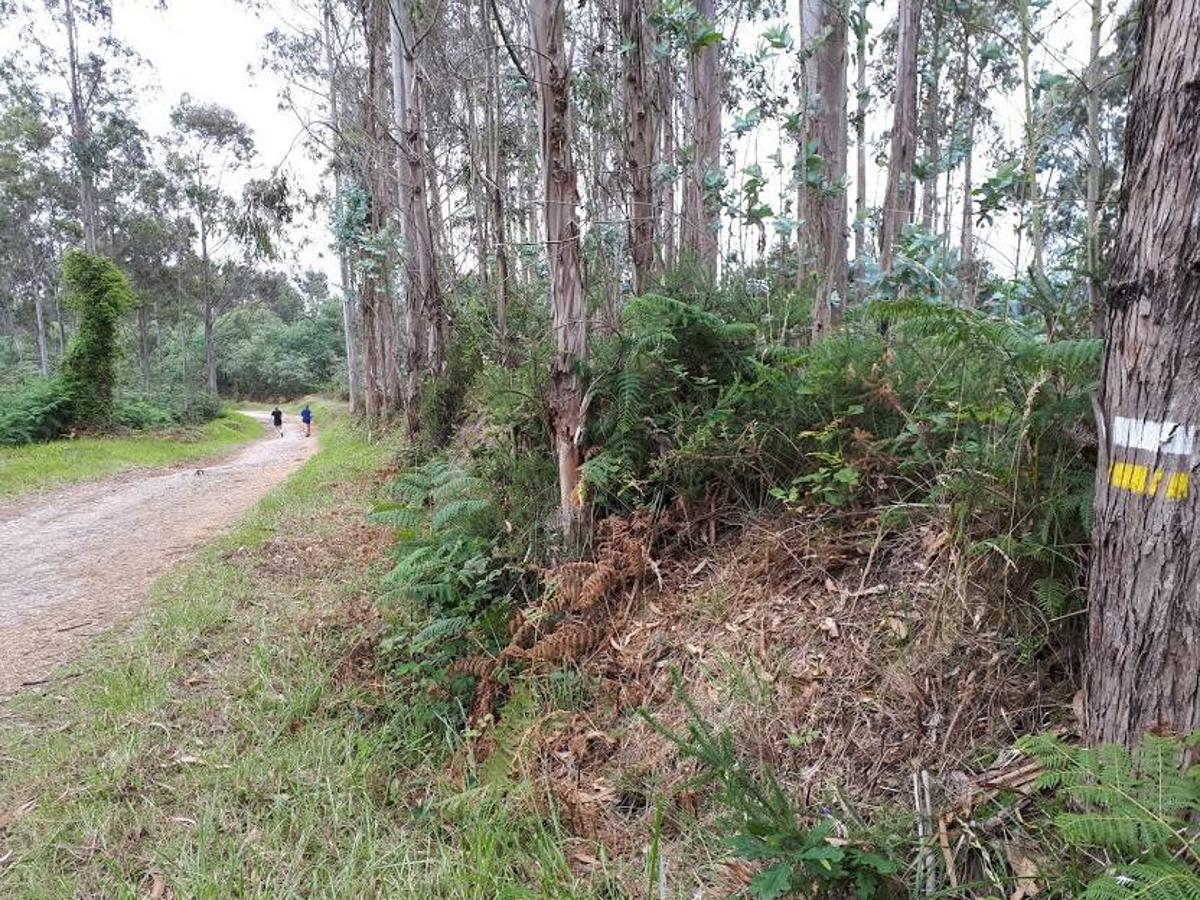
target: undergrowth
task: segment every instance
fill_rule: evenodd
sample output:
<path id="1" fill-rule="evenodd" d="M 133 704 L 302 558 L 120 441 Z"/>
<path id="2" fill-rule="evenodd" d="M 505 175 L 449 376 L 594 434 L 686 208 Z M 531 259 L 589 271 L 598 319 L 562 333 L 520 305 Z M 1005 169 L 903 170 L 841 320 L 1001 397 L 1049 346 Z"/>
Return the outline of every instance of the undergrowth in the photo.
<path id="1" fill-rule="evenodd" d="M 594 547 L 564 545 L 553 526 L 557 498 L 545 399 L 547 350 L 540 321 L 514 322 L 503 354 L 471 297 L 458 297 L 460 330 L 468 332 L 448 388 L 427 398 L 426 429 L 439 435 L 456 425 L 448 451 L 400 474 L 373 519 L 396 529 L 392 570 L 383 582 L 381 605 L 388 621 L 382 656 L 402 697 L 422 699 L 395 714 L 439 745 L 504 756 L 506 742 L 532 739 L 512 731 L 515 699 L 545 679 L 551 697 L 590 649 L 620 637 L 622 603 L 635 603 L 649 570 L 652 535 L 642 541 L 636 577 L 606 561 L 605 522 L 657 521 L 670 530 L 672 554 L 711 543 L 725 524 L 766 506 L 793 516 L 872 523 L 877 544 L 920 531 L 945 535 L 964 571 L 1000 573 L 990 597 L 1022 635 L 1024 659 L 1060 673 L 1078 634 L 1097 447 L 1090 409 L 1101 352 L 1100 341 L 1059 327 L 1050 341 L 1035 312 L 1026 318 L 955 307 L 936 295 L 934 283 L 915 275 L 902 300 L 879 300 L 849 308 L 843 324 L 814 345 L 795 339 L 805 317 L 802 296 L 711 290 L 686 279 L 624 302 L 618 318 L 604 313 L 580 373 L 586 386 L 582 492 L 597 536 Z M 685 732 L 662 730 L 716 796 L 726 850 L 751 865 L 750 896 L 886 896 L 937 870 L 910 829 L 912 810 L 874 822 L 800 804 L 767 767 L 744 757 L 728 733 L 707 726 L 694 708 Z M 1075 870 L 1081 880 L 1098 870 L 1085 865 Z M 1046 887 L 1063 891 L 1062 882 L 1045 877 Z M 1160 865 L 1146 858 L 1123 865 Z M 580 552 L 595 563 L 572 563 Z"/>

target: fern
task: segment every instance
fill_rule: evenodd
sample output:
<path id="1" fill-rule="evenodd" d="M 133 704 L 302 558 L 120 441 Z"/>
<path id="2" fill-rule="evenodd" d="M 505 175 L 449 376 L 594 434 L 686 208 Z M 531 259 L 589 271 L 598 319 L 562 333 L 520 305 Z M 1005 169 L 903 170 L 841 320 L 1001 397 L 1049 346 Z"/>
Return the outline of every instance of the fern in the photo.
<path id="1" fill-rule="evenodd" d="M 413 652 L 420 653 L 433 644 L 461 637 L 470 630 L 472 623 L 471 618 L 464 615 L 439 618 L 432 620 L 417 632 L 411 639 L 411 648 Z"/>
<path id="2" fill-rule="evenodd" d="M 1181 770 L 1185 744 L 1177 738 L 1147 734 L 1134 752 L 1112 745 L 1090 748 L 1068 746 L 1050 734 L 1023 739 L 1021 748 L 1045 767 L 1037 786 L 1051 791 L 1067 805 L 1053 814 L 1054 827 L 1069 847 L 1107 853 L 1115 862 L 1105 873 L 1091 882 L 1082 896 L 1092 898 L 1200 898 L 1200 839 L 1193 822 L 1200 809 L 1200 777 L 1195 769 Z"/>
<path id="3" fill-rule="evenodd" d="M 1117 866 L 1091 882 L 1080 896 L 1084 900 L 1161 900 L 1200 900 L 1200 877 L 1183 865 L 1172 861 L 1151 861 Z"/>

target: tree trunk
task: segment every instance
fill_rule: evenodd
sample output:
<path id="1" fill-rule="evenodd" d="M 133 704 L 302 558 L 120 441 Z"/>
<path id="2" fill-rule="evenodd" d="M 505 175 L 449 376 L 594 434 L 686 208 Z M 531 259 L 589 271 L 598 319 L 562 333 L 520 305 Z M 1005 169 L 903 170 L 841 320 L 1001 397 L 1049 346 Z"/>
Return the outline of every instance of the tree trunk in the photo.
<path id="1" fill-rule="evenodd" d="M 564 46 L 564 0 L 528 0 L 533 49 L 533 65 L 539 103 L 547 253 L 549 261 L 551 300 L 555 349 L 550 375 L 549 402 L 558 464 L 562 526 L 570 534 L 577 534 L 582 524 L 579 436 L 583 425 L 583 388 L 577 369 L 586 352 L 586 320 L 580 251 L 580 234 L 577 218 L 577 174 L 573 156 L 568 67 Z"/>
<path id="2" fill-rule="evenodd" d="M 1103 0 L 1092 0 L 1091 11 L 1089 64 L 1086 77 L 1088 94 L 1087 99 L 1088 145 L 1089 155 L 1086 185 L 1087 218 L 1086 233 L 1086 262 L 1089 303 L 1094 334 L 1101 337 L 1103 329 L 1104 302 L 1100 255 L 1100 197 L 1102 166 L 1100 150 L 1099 94 L 1100 90 L 1099 66 L 1101 29 L 1103 18 Z"/>
<path id="3" fill-rule="evenodd" d="M 672 167 L 676 166 L 675 115 L 675 73 L 671 57 L 668 53 L 660 60 L 658 68 L 660 113 L 658 121 L 661 132 L 661 144 L 660 159 L 663 166 Z M 662 269 L 672 269 L 676 264 L 676 203 L 675 178 L 657 179 L 659 219 L 662 242 Z"/>
<path id="4" fill-rule="evenodd" d="M 1200 96 L 1200 6 L 1190 0 L 1144 0 L 1138 28 L 1139 50 L 1132 81 L 1125 145 L 1121 217 L 1108 294 L 1106 346 L 1099 399 L 1101 449 L 1096 484 L 1095 525 L 1089 587 L 1088 661 L 1085 686 L 1086 734 L 1091 743 L 1136 743 L 1147 729 L 1167 729 L 1185 734 L 1200 726 L 1200 496 L 1192 482 L 1200 466 L 1200 223 Z"/>
<path id="5" fill-rule="evenodd" d="M 1031 58 L 1031 29 L 1030 0 L 1019 0 L 1020 40 L 1019 51 L 1022 79 L 1024 114 L 1024 159 L 1025 207 L 1029 209 L 1030 241 L 1033 268 L 1036 276 L 1043 284 L 1045 279 L 1043 224 L 1043 215 L 1037 169 L 1041 145 L 1041 137 L 1038 132 L 1032 91 Z"/>
<path id="6" fill-rule="evenodd" d="M 218 389 L 215 338 L 214 328 L 215 324 L 215 303 L 211 275 L 211 263 L 209 257 L 207 238 L 207 217 L 201 208 L 198 215 L 201 250 L 201 284 L 203 295 L 203 327 L 206 385 L 209 396 L 217 397 Z"/>
<path id="7" fill-rule="evenodd" d="M 70 118 L 72 154 L 75 160 L 80 182 L 80 208 L 84 237 L 84 249 L 91 254 L 97 252 L 97 236 L 98 202 L 95 181 L 95 166 L 91 156 L 92 137 L 87 105 L 80 79 L 77 37 L 77 26 L 73 0 L 65 0 L 63 10 L 68 46 L 68 76 L 70 95 Z"/>
<path id="8" fill-rule="evenodd" d="M 150 310 L 147 302 L 143 299 L 139 304 L 137 310 L 137 334 L 139 367 L 144 391 L 149 392 L 151 387 L 149 326 Z"/>
<path id="9" fill-rule="evenodd" d="M 943 21 L 943 11 L 941 2 L 933 2 L 933 30 L 930 43 L 929 86 L 925 99 L 923 138 L 926 170 L 923 180 L 921 215 L 922 226 L 927 231 L 932 231 L 937 209 L 937 171 L 940 159 L 941 106 L 940 102 L 941 44 Z"/>
<path id="10" fill-rule="evenodd" d="M 681 251 L 691 257 L 709 280 L 715 279 L 719 255 L 718 235 L 720 206 L 719 187 L 721 180 L 720 141 L 722 105 L 720 75 L 719 43 L 709 43 L 702 47 L 690 50 L 688 61 L 689 100 L 692 129 L 692 164 L 684 185 L 681 231 Z M 697 0 L 695 8 L 702 20 L 712 25 L 715 18 L 715 0 Z"/>
<path id="11" fill-rule="evenodd" d="M 349 406 L 351 415 L 361 412 L 362 400 L 355 322 L 354 303 L 349 255 L 344 243 L 339 242 L 338 250 L 342 300 L 341 304 L 345 344 Z M 323 20 L 323 33 L 328 79 L 330 118 L 335 129 L 342 129 L 339 111 L 339 96 L 337 86 L 337 71 L 333 39 L 333 11 L 332 0 L 325 0 Z M 335 220 L 342 223 L 344 213 L 343 184 L 340 166 L 335 159 L 333 168 Z"/>
<path id="12" fill-rule="evenodd" d="M 50 372 L 46 330 L 43 311 L 43 292 L 41 288 L 36 288 L 34 292 L 34 311 L 39 363 L 39 371 L 42 377 L 48 377 Z"/>
<path id="13" fill-rule="evenodd" d="M 364 175 L 370 198 L 369 231 L 373 239 L 379 239 L 393 224 L 395 169 L 388 123 L 391 99 L 388 66 L 389 0 L 365 0 L 363 9 L 367 56 L 367 102 L 364 111 Z M 360 304 L 364 362 L 364 395 L 367 418 L 373 422 L 382 421 L 398 409 L 401 401 L 396 310 L 390 295 L 392 254 L 383 247 L 368 257 L 369 266 L 361 278 Z"/>
<path id="14" fill-rule="evenodd" d="M 867 162 L 866 125 L 868 96 L 867 83 L 867 0 L 858 0 L 856 28 L 856 101 L 855 124 L 856 159 L 856 192 L 854 232 L 855 236 L 855 258 L 856 280 L 864 280 L 867 248 L 866 233 L 867 201 Z"/>
<path id="15" fill-rule="evenodd" d="M 496 271 L 496 316 L 497 340 L 501 365 L 511 365 L 511 356 L 508 345 L 508 313 L 510 294 L 507 226 L 504 190 L 506 165 L 502 152 L 502 140 L 499 123 L 502 116 L 499 74 L 499 49 L 492 35 L 492 19 L 488 12 L 488 0 L 479 0 L 480 27 L 487 46 L 484 57 L 486 80 L 485 110 L 486 169 L 487 191 L 490 202 Z"/>
<path id="16" fill-rule="evenodd" d="M 445 320 L 436 263 L 427 191 L 428 179 L 423 118 L 423 77 L 417 62 L 408 0 L 392 0 L 391 18 L 393 106 L 398 147 L 398 174 L 400 217 L 404 247 L 407 342 L 405 395 L 406 425 L 409 437 L 414 438 L 420 431 L 422 394 L 425 383 L 432 376 L 440 376 L 445 368 Z"/>
<path id="17" fill-rule="evenodd" d="M 920 0 L 900 0 L 896 60 L 895 92 L 887 184 L 882 215 L 880 265 L 884 272 L 890 271 L 894 258 L 896 245 L 901 232 L 912 216 L 914 197 L 912 173 L 916 144 L 917 57 L 920 15 Z"/>
<path id="18" fill-rule="evenodd" d="M 963 178 L 963 201 L 959 277 L 962 288 L 962 305 L 967 308 L 974 308 L 976 304 L 977 274 L 974 256 L 973 230 L 974 226 L 972 161 L 975 150 L 974 144 L 979 106 L 979 100 L 974 94 L 968 81 L 970 41 L 965 38 L 963 48 L 963 81 L 965 88 L 965 101 L 969 106 Z"/>
<path id="19" fill-rule="evenodd" d="M 812 46 L 823 36 L 811 59 L 812 78 L 806 85 L 811 114 L 805 131 L 809 142 L 816 142 L 817 152 L 824 160 L 821 188 L 814 192 L 806 180 L 801 186 L 808 194 L 806 201 L 808 222 L 803 232 L 808 235 L 808 255 L 815 264 L 812 337 L 814 341 L 825 335 L 840 318 L 846 295 L 847 276 L 846 193 L 842 185 L 847 167 L 847 9 L 832 0 L 804 0 L 805 14 L 815 5 L 811 15 L 802 15 L 802 40 L 805 46 Z"/>
<path id="20" fill-rule="evenodd" d="M 655 142 L 655 123 L 647 86 L 648 51 L 651 39 L 646 23 L 645 0 L 621 0 L 621 33 L 624 51 L 625 159 L 630 181 L 628 210 L 630 246 L 634 272 L 633 290 L 636 295 L 644 294 L 650 284 L 655 260 L 654 237 L 653 173 Z"/>

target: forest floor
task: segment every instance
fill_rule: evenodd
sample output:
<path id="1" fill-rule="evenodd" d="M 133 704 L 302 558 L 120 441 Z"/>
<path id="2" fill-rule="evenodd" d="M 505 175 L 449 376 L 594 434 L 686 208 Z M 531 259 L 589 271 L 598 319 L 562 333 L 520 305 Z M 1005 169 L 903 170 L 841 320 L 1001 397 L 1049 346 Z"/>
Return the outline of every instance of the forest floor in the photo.
<path id="1" fill-rule="evenodd" d="M 96 635 L 130 619 L 141 606 L 152 583 L 173 564 L 193 555 L 216 535 L 234 526 L 259 499 L 300 467 L 316 446 L 293 424 L 281 439 L 265 431 L 266 414 L 253 413 L 260 438 L 249 446 L 198 469 L 194 466 L 135 470 L 103 479 L 24 496 L 0 506 L 0 557 L 6 561 L 6 577 L 0 584 L 0 697 L 30 685 L 44 682 L 57 667 L 69 661 Z"/>

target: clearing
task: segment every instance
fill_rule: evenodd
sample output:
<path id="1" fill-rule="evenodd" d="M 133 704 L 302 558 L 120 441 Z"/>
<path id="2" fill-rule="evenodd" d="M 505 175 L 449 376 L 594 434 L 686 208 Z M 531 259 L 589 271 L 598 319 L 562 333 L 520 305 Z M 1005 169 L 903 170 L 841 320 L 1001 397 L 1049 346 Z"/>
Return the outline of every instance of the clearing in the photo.
<path id="1" fill-rule="evenodd" d="M 0 697 L 47 678 L 53 670 L 71 658 L 88 638 L 115 625 L 136 609 L 155 580 L 173 564 L 197 551 L 217 534 L 233 526 L 265 494 L 297 469 L 312 452 L 316 442 L 305 438 L 298 425 L 291 424 L 283 438 L 266 436 L 211 466 L 137 471 L 0 504 L 0 555 L 10 567 L 0 591 Z M 265 423 L 267 414 L 249 414 Z"/>

